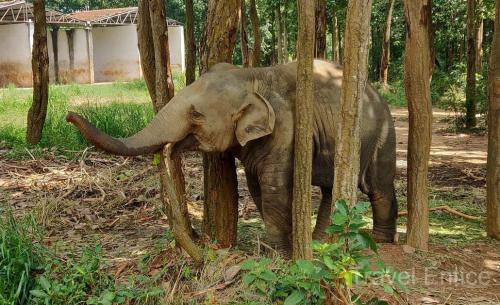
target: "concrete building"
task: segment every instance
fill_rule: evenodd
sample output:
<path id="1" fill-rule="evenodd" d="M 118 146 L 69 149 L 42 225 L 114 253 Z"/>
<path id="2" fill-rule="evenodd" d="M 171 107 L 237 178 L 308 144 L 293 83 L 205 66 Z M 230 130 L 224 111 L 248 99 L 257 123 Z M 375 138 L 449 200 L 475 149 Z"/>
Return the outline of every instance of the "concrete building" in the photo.
<path id="1" fill-rule="evenodd" d="M 85 83 L 136 80 L 142 76 L 137 40 L 136 22 L 137 16 L 137 7 L 122 8 L 75 12 L 68 15 L 53 11 L 47 10 L 49 66 L 49 74 L 51 82 L 64 83 Z M 27 3 L 23 0 L 16 0 L 5 2 L 0 2 L 0 87 L 12 84 L 21 87 L 28 87 L 32 85 L 31 58 L 33 23 L 32 4 Z M 171 19 L 167 19 L 169 35 L 170 61 L 173 69 L 184 71 L 184 34 L 183 25 Z"/>

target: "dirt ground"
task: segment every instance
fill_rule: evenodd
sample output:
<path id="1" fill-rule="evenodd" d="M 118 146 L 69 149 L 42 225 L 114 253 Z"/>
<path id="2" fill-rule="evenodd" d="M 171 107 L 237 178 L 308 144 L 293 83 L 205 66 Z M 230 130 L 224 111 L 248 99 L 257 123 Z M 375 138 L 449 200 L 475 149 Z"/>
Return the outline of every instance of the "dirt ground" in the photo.
<path id="1" fill-rule="evenodd" d="M 160 205 L 156 172 L 150 157 L 124 158 L 111 157 L 88 149 L 71 160 L 48 153 L 46 158 L 20 161 L 7 160 L 0 150 L 0 202 L 7 202 L 19 214 L 33 212 L 37 221 L 47 229 L 45 243 L 64 255 L 74 252 L 79 253 L 85 245 L 100 243 L 104 250 L 107 268 L 119 281 L 141 270 L 140 262 L 146 256 L 150 258 L 147 272 L 154 274 L 162 266 L 178 266 L 179 255 L 165 249 L 167 222 Z M 382 245 L 381 256 L 386 263 L 407 274 L 409 291 L 400 301 L 390 300 L 394 304 L 500 304 L 500 242 L 481 237 L 458 244 L 439 244 L 432 237 L 429 252 L 421 252 L 402 245 Z M 434 127 L 431 157 L 430 180 L 432 188 L 452 194 L 466 190 L 476 193 L 472 203 L 485 210 L 485 191 L 486 137 L 482 135 L 449 132 L 448 113 L 435 109 L 434 114 Z M 258 236 L 263 235 L 262 224 L 247 190 L 243 170 L 239 167 L 240 216 L 238 248 L 230 252 L 219 250 L 218 265 L 198 271 L 197 281 L 183 282 L 173 288 L 170 281 L 164 285 L 169 294 L 183 294 L 188 298 L 201 297 L 211 289 L 220 302 L 228 301 L 241 286 L 241 280 L 227 287 L 222 285 L 225 269 L 256 253 Z M 202 215 L 203 190 L 201 160 L 196 153 L 185 155 L 185 169 L 189 204 L 194 225 L 199 227 Z M 406 109 L 393 109 L 397 134 L 398 198 L 405 210 L 406 149 L 408 129 Z M 398 229 L 404 240 L 404 222 Z M 172 270 L 174 279 L 180 267 Z M 318 202 L 318 193 L 314 192 L 314 200 Z"/>

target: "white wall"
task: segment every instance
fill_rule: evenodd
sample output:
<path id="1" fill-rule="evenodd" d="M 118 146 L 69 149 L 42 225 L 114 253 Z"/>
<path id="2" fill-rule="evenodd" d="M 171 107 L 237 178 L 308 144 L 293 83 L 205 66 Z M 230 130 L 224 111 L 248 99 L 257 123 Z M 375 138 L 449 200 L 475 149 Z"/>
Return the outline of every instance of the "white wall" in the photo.
<path id="1" fill-rule="evenodd" d="M 183 71 L 185 70 L 185 59 L 184 36 L 184 30 L 183 26 L 172 26 L 168 28 L 169 49 L 170 55 L 170 62 L 172 69 Z"/>
<path id="2" fill-rule="evenodd" d="M 32 39 L 30 35 L 30 29 L 31 25 L 27 23 L 22 23 L 20 24 L 6 24 L 0 25 L 0 87 L 3 87 L 9 84 L 13 84 L 20 87 L 29 87 L 32 83 L 31 58 L 31 47 Z"/>
<path id="3" fill-rule="evenodd" d="M 124 25 L 122 26 L 96 27 L 92 28 L 93 46 L 94 70 L 94 77 L 96 82 L 104 82 L 120 80 L 133 80 L 141 77 L 139 50 L 137 44 L 137 34 L 135 25 Z"/>

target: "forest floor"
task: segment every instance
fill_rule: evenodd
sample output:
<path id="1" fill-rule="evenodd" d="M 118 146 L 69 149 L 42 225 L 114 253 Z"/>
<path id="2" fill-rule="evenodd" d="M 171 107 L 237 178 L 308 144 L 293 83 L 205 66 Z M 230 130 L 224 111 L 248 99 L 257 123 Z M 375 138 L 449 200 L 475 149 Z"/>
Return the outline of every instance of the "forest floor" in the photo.
<path id="1" fill-rule="evenodd" d="M 160 287 L 166 291 L 166 303 L 183 300 L 216 300 L 220 303 L 237 302 L 252 295 L 237 276 L 227 285 L 223 284 L 229 268 L 258 253 L 258 238 L 264 234 L 263 225 L 247 190 L 243 170 L 239 167 L 238 172 L 240 196 L 240 217 L 237 248 L 230 251 L 213 249 L 216 253 L 202 270 L 191 269 L 187 259 L 171 248 L 172 239 L 168 232 L 167 220 L 160 205 L 156 172 L 150 157 L 126 158 L 112 157 L 87 149 L 72 160 L 46 152 L 45 157 L 19 161 L 4 158 L 5 150 L 0 150 L 0 202 L 5 202 L 12 207 L 17 215 L 32 213 L 37 221 L 46 231 L 44 242 L 61 256 L 70 256 L 96 244 L 102 245 L 106 271 L 114 275 L 118 282 L 125 282 L 131 275 L 138 274 L 153 276 L 162 272 Z M 435 108 L 430 171 L 430 195 L 432 207 L 445 205 L 471 216 L 479 216 L 481 220 L 467 220 L 442 211 L 431 212 L 430 225 L 430 246 L 428 252 L 417 251 L 404 245 L 406 217 L 400 217 L 398 222 L 399 244 L 381 246 L 381 258 L 399 271 L 407 272 L 409 292 L 404 295 L 404 304 L 500 304 L 500 242 L 486 238 L 484 231 L 485 199 L 485 172 L 487 142 L 485 135 L 457 133 L 450 129 L 449 114 Z M 202 215 L 203 190 L 201 160 L 197 154 L 191 153 L 185 157 L 185 168 L 189 206 L 194 225 L 199 228 Z M 407 110 L 393 109 L 397 133 L 398 155 L 397 193 L 401 211 L 406 209 L 406 154 L 408 126 Z M 315 190 L 313 198 L 317 206 L 320 194 Z M 392 304 L 400 304 L 391 299 Z"/>

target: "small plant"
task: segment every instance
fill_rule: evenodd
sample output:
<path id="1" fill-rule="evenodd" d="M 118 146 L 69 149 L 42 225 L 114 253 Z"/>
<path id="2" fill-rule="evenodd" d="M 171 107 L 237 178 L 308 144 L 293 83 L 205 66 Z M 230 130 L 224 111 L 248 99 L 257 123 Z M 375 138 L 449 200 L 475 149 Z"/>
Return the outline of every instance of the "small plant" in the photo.
<path id="1" fill-rule="evenodd" d="M 247 271 L 243 278 L 245 283 L 255 288 L 258 293 L 267 296 L 271 302 L 283 301 L 284 305 L 307 304 L 322 304 L 329 300 L 335 299 L 343 304 L 370 305 L 387 303 L 374 298 L 364 302 L 361 295 L 355 293 L 357 287 L 364 285 L 375 285 L 382 286 L 387 293 L 394 294 L 397 288 L 404 289 L 399 274 L 390 269 L 379 259 L 377 246 L 369 234 L 360 230 L 366 223 L 363 219 L 363 215 L 369 207 L 369 203 L 358 203 L 350 210 L 345 201 L 337 201 L 335 211 L 331 217 L 332 224 L 325 230 L 335 242 L 331 243 L 313 242 L 314 257 L 313 261 L 298 260 L 281 268 L 273 268 L 273 261 L 269 259 L 249 260 L 242 264 L 242 269 Z M 375 268 L 371 264 L 374 259 L 376 263 Z"/>

